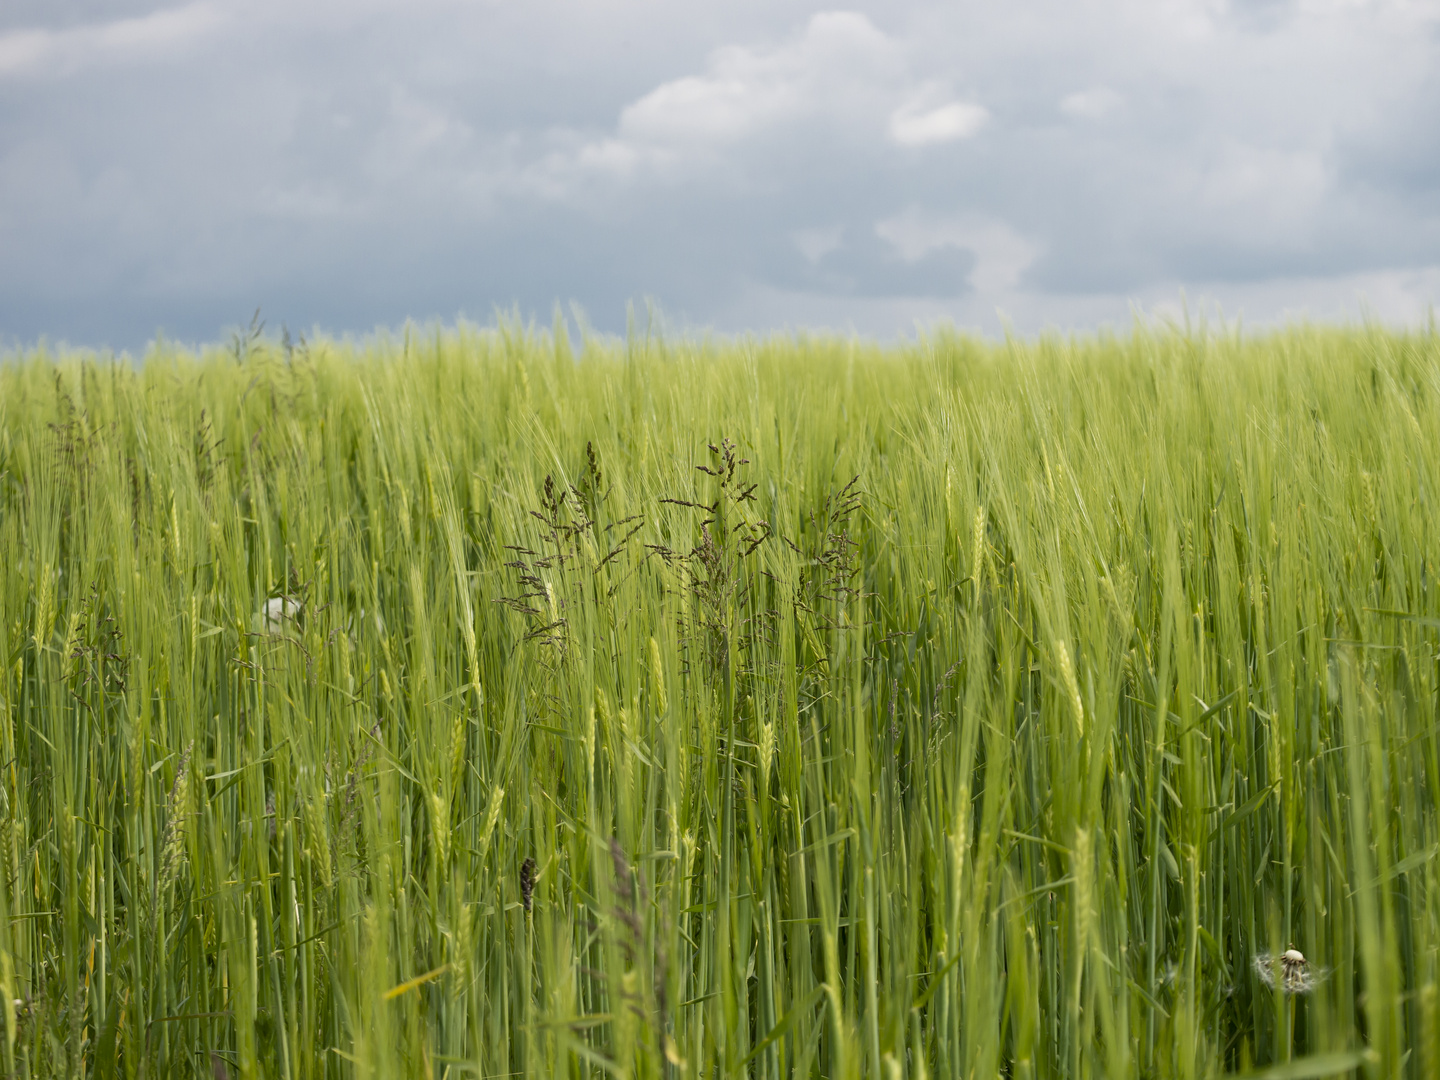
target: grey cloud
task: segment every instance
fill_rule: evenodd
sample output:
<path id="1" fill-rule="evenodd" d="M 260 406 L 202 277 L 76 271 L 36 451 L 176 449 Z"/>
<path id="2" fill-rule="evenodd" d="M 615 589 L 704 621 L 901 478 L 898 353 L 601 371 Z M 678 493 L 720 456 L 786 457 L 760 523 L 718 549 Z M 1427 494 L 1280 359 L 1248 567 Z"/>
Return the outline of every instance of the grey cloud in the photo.
<path id="1" fill-rule="evenodd" d="M 799 242 L 789 252 L 782 250 L 756 277 L 774 286 L 836 294 L 888 298 L 898 297 L 955 298 L 974 291 L 969 279 L 976 265 L 975 253 L 949 244 L 909 258 L 879 236 L 867 222 L 857 228 L 843 228 L 833 231 L 833 242 L 808 256 Z"/>
<path id="2" fill-rule="evenodd" d="M 1274 306 L 1284 291 L 1383 279 L 1395 297 L 1419 297 L 1440 257 L 1440 9 L 1378 0 L 1362 5 L 1047 0 L 1024 5 L 901 3 L 838 12 L 801 2 L 711 5 L 416 2 L 108 4 L 13 2 L 0 15 L 0 339 L 49 335 L 136 347 L 160 325 L 186 338 L 212 337 L 262 303 L 273 323 L 346 329 L 516 305 L 545 319 L 554 301 L 579 300 L 603 328 L 621 328 L 625 301 L 648 295 L 692 322 L 761 329 L 796 313 L 853 312 L 860 328 L 886 334 L 943 313 L 993 326 L 996 307 L 1044 322 L 1046 310 L 1088 320 L 1184 285 Z M 157 12 L 201 12 L 148 40 L 104 29 Z M 67 37 L 39 64 L 25 59 L 38 30 Z"/>

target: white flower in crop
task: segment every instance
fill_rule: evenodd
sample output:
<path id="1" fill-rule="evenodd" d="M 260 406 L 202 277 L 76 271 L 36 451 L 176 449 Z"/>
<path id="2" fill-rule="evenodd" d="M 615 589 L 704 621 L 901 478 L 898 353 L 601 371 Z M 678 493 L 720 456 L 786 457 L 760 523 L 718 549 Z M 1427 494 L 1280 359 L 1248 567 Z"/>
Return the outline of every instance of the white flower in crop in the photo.
<path id="1" fill-rule="evenodd" d="M 301 602 L 285 596 L 279 596 L 268 599 L 259 614 L 259 619 L 263 624 L 264 631 L 275 634 L 284 632 L 288 624 L 293 623 L 298 617 L 301 611 Z"/>
<path id="2" fill-rule="evenodd" d="M 1274 989 L 1278 977 L 1284 992 L 1290 994 L 1308 994 L 1328 976 L 1328 969 L 1314 969 L 1299 950 L 1290 948 L 1277 957 L 1267 953 L 1256 954 L 1253 963 L 1258 979 L 1269 989 Z"/>

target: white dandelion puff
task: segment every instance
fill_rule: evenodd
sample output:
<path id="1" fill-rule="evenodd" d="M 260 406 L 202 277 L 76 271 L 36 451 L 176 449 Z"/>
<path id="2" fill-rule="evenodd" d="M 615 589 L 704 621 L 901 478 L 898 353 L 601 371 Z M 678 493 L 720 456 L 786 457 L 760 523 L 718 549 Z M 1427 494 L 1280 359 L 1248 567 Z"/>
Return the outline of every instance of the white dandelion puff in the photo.
<path id="1" fill-rule="evenodd" d="M 1266 953 L 1256 954 L 1253 964 L 1256 975 L 1265 987 L 1274 990 L 1278 978 L 1282 991 L 1288 994 L 1308 994 L 1328 976 L 1329 969 L 1313 967 L 1299 950 L 1291 948 L 1277 956 Z"/>

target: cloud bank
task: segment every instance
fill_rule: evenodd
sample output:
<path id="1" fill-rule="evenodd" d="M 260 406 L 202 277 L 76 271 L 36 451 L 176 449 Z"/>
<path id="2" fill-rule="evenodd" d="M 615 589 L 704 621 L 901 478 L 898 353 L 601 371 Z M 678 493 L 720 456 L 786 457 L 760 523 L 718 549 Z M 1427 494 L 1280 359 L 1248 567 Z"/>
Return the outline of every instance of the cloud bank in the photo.
<path id="1" fill-rule="evenodd" d="M 601 329 L 623 328 L 626 302 L 650 296 L 679 324 L 727 331 L 816 325 L 888 336 L 939 319 L 986 331 L 1095 326 L 1177 303 L 1181 292 L 1257 323 L 1300 316 L 1417 319 L 1440 297 L 1440 4 L 1431 0 L 1042 0 L 1018 5 L 902 3 L 835 8 L 803 3 L 556 2 L 196 0 L 178 4 L 14 0 L 0 16 L 0 340 L 51 338 L 135 349 L 159 329 L 186 339 L 213 339 L 260 304 L 273 324 L 359 331 L 409 318 L 487 317 L 498 307 L 547 318 L 554 303 L 577 302 Z"/>

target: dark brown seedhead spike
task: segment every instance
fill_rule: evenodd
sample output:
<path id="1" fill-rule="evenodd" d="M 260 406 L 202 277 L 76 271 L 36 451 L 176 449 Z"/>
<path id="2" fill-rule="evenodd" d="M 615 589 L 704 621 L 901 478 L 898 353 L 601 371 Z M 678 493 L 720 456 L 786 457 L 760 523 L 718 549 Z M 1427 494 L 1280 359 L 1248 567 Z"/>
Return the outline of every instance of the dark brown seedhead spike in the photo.
<path id="1" fill-rule="evenodd" d="M 527 857 L 523 862 L 520 868 L 520 888 L 524 910 L 528 912 L 532 911 L 533 893 L 536 882 L 536 865 L 533 858 Z"/>

